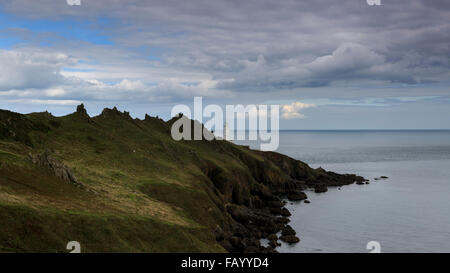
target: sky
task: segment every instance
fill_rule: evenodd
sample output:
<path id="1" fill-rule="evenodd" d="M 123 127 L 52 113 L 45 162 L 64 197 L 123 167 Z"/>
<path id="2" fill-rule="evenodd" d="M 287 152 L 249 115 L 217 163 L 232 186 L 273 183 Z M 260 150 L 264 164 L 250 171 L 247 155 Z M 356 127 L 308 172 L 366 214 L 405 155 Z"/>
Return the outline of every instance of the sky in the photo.
<path id="1" fill-rule="evenodd" d="M 152 0 L 81 0 L 81 5 L 68 5 L 67 0 L 0 0 L 0 108 L 22 113 L 48 111 L 58 116 L 74 112 L 77 104 L 84 103 L 90 115 L 97 115 L 106 107 L 129 111 L 133 117 L 142 118 L 146 113 L 168 119 L 175 104 L 192 105 L 194 96 L 202 96 L 204 104 L 277 104 L 281 106 L 280 129 L 450 129 L 450 0 L 381 0 L 381 6 L 369 6 L 366 0 L 282 0 L 194 0 L 190 1 Z"/>

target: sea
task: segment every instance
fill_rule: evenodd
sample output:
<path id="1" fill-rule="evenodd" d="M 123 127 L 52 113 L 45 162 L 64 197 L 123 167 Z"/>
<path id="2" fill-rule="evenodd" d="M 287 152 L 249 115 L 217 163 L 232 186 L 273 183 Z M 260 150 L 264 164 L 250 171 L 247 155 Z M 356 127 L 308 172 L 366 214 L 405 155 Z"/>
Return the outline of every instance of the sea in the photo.
<path id="1" fill-rule="evenodd" d="M 378 252 L 390 253 L 407 252 L 450 252 L 450 130 L 335 130 L 293 131 L 280 131 L 280 144 L 277 151 L 305 162 L 314 168 L 321 167 L 329 171 L 358 174 L 370 180 L 368 185 L 351 185 L 340 187 L 330 187 L 327 193 L 317 193 L 306 191 L 310 204 L 302 202 L 288 202 L 287 207 L 292 214 L 290 224 L 297 232 L 300 242 L 293 245 L 283 243 L 277 250 L 281 252 L 335 253 Z M 248 145 L 255 149 L 259 147 L 258 143 L 242 142 L 237 143 Z M 381 176 L 389 178 L 374 180 Z"/>

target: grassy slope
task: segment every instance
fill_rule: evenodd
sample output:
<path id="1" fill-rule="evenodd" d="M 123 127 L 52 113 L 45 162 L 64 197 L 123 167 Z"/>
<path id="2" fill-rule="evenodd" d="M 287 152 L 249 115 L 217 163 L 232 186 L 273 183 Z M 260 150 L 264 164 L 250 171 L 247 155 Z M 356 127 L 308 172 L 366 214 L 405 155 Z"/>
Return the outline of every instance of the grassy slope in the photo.
<path id="1" fill-rule="evenodd" d="M 224 141 L 173 141 L 170 136 L 170 123 L 149 116 L 144 120 L 131 119 L 127 113 L 107 109 L 99 116 L 90 119 L 82 109 L 76 113 L 62 117 L 54 117 L 47 113 L 22 115 L 0 110 L 0 251 L 11 251 L 66 252 L 65 247 L 68 241 L 80 241 L 84 252 L 224 252 L 223 248 L 217 243 L 213 232 L 217 225 L 222 226 L 228 220 L 225 205 L 229 202 L 246 205 L 251 202 L 248 193 L 256 189 L 264 191 L 293 177 L 300 180 L 306 174 L 311 181 L 315 174 L 306 166 L 300 175 L 289 174 L 291 166 L 283 159 L 275 165 L 262 154 Z M 28 153 L 37 154 L 51 148 L 55 157 L 64 162 L 88 190 L 78 188 L 54 177 L 50 173 L 35 166 L 27 159 Z"/>
<path id="2" fill-rule="evenodd" d="M 101 117 L 88 121 L 78 114 L 55 118 L 44 113 L 22 116 L 2 111 L 0 118 L 3 131 L 0 140 L 0 251 L 28 251 L 63 252 L 68 241 L 77 240 L 81 242 L 84 251 L 171 251 L 224 251 L 216 242 L 210 228 L 215 223 L 208 223 L 209 217 L 203 212 L 215 206 L 206 196 L 204 187 L 205 179 L 198 168 L 193 168 L 188 157 L 183 157 L 184 162 L 174 160 L 170 153 L 175 144 L 163 133 L 165 125 L 159 121 L 135 121 L 113 112 L 108 117 Z M 50 147 L 57 158 L 61 159 L 72 169 L 78 180 L 85 184 L 90 192 L 61 181 L 30 163 L 27 158 L 28 153 L 36 154 Z M 220 214 L 213 210 L 207 214 Z"/>

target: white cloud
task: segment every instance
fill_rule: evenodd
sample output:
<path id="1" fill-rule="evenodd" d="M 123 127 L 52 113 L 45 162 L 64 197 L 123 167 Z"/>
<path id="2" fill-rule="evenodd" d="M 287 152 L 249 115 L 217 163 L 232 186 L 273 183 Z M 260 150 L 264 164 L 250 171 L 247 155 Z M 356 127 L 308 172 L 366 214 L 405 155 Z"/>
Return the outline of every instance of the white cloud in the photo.
<path id="1" fill-rule="evenodd" d="M 368 48 L 359 44 L 342 44 L 330 55 L 321 56 L 305 66 L 306 68 L 316 74 L 324 74 L 326 75 L 340 73 L 355 73 L 355 71 L 372 67 L 376 65 L 380 65 L 384 63 L 386 59 Z"/>
<path id="2" fill-rule="evenodd" d="M 60 73 L 62 67 L 75 64 L 75 60 L 67 55 L 59 53 L 36 52 L 4 50 L 0 50 L 0 91 L 8 91 L 13 89 L 46 88 L 54 86 L 56 84 L 62 83 L 63 79 Z"/>
<path id="3" fill-rule="evenodd" d="M 134 64 L 130 61 L 122 65 L 120 58 L 114 59 L 119 65 L 94 64 L 78 63 L 78 59 L 51 49 L 28 48 L 20 50 L 0 50 L 0 96 L 12 102 L 20 98 L 26 98 L 28 102 L 50 102 L 55 104 L 57 100 L 52 99 L 57 97 L 62 105 L 76 101 L 84 101 L 95 100 L 99 101 L 118 100 L 132 102 L 166 102 L 190 99 L 194 96 L 213 97 L 234 96 L 225 90 L 218 90 L 216 87 L 220 81 L 211 79 L 209 75 L 203 73 L 177 72 L 163 67 L 159 68 L 149 67 L 145 63 Z M 69 66 L 71 70 L 63 70 Z M 104 62 L 109 60 L 101 58 Z M 148 79 L 152 82 L 144 82 Z"/>
<path id="4" fill-rule="evenodd" d="M 48 89 L 44 91 L 45 94 L 50 97 L 54 97 L 61 96 L 65 94 L 66 94 L 65 90 L 61 88 L 55 88 L 53 89 Z"/>
<path id="5" fill-rule="evenodd" d="M 131 91 L 142 90 L 146 88 L 144 84 L 140 81 L 139 80 L 135 81 L 134 81 L 126 79 L 123 80 L 115 86 L 116 88 L 127 91 Z"/>
<path id="6" fill-rule="evenodd" d="M 25 104 L 44 105 L 51 105 L 68 106 L 72 106 L 81 104 L 82 102 L 78 100 L 51 100 L 33 99 L 19 99 L 15 100 L 7 100 L 8 103 L 16 103 Z"/>
<path id="7" fill-rule="evenodd" d="M 212 98 L 221 98 L 230 97 L 234 96 L 234 94 L 225 90 L 219 90 L 215 88 L 218 82 L 210 80 L 201 81 L 197 83 L 193 84 L 187 84 L 183 83 L 178 80 L 174 79 L 169 79 L 159 83 L 158 85 L 149 88 L 148 91 L 149 97 L 151 101 L 174 101 L 188 99 L 186 100 L 191 100 L 195 96 L 207 97 Z"/>
<path id="8" fill-rule="evenodd" d="M 82 102 L 78 100 L 42 100 L 35 99 L 29 101 L 33 104 L 53 105 L 78 105 Z"/>
<path id="9" fill-rule="evenodd" d="M 317 106 L 313 104 L 308 104 L 300 102 L 294 102 L 290 104 L 281 105 L 281 113 L 282 111 L 281 117 L 285 119 L 296 119 L 303 118 L 305 117 L 301 112 L 300 114 L 300 110 L 315 107 Z"/>

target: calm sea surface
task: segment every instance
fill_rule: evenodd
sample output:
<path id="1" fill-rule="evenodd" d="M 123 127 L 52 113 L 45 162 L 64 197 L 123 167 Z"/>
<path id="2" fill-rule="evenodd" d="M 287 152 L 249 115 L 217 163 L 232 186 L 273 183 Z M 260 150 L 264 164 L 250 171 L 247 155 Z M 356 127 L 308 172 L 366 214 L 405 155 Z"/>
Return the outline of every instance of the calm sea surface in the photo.
<path id="1" fill-rule="evenodd" d="M 368 252 L 366 246 L 369 241 L 376 241 L 380 243 L 382 252 L 450 252 L 450 131 L 281 131 L 280 136 L 280 145 L 278 152 L 306 162 L 315 168 L 320 166 L 328 170 L 343 173 L 355 173 L 370 179 L 370 185 L 351 185 L 340 188 L 329 188 L 329 192 L 319 194 L 307 191 L 311 205 L 300 202 L 289 203 L 287 207 L 292 212 L 291 225 L 297 232 L 302 242 L 292 246 L 284 244 L 277 250 L 281 252 Z M 388 175 L 389 179 L 376 181 L 372 178 Z"/>

